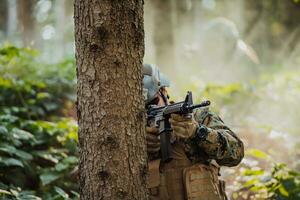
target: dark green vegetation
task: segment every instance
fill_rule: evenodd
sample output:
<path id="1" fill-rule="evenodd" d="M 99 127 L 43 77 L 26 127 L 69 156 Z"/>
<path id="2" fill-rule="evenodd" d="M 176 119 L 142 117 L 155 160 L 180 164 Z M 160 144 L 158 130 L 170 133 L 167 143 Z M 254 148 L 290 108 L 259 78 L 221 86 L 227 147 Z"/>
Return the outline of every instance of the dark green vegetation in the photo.
<path id="1" fill-rule="evenodd" d="M 74 111 L 75 93 L 75 67 L 73 61 L 69 60 L 53 65 L 41 63 L 37 52 L 30 49 L 7 46 L 0 49 L 0 199 L 78 199 L 77 164 L 77 128 Z M 296 122 L 300 109 L 297 105 L 300 88 L 299 71 L 294 71 L 278 68 L 275 72 L 260 76 L 255 82 L 220 85 L 213 83 L 204 86 L 202 82 L 192 81 L 178 92 L 184 96 L 186 90 L 192 90 L 196 97 L 205 97 L 213 102 L 212 106 L 229 124 L 245 142 L 246 150 L 246 157 L 238 168 L 227 168 L 222 173 L 227 181 L 227 191 L 233 199 L 300 199 L 300 182 L 299 147 L 297 143 L 299 128 Z M 196 99 L 195 103 L 199 102 L 203 99 Z M 283 162 L 287 164 L 279 164 Z"/>
<path id="2" fill-rule="evenodd" d="M 0 199 L 61 199 L 78 198 L 78 190 L 76 168 L 78 162 L 76 145 L 77 141 L 77 126 L 74 120 L 66 117 L 70 113 L 66 113 L 66 109 L 70 110 L 70 106 L 74 104 L 75 73 L 74 62 L 68 61 L 54 65 L 47 65 L 39 63 L 35 57 L 38 54 L 32 50 L 24 48 L 20 49 L 12 46 L 7 46 L 0 49 L 0 159 Z"/>

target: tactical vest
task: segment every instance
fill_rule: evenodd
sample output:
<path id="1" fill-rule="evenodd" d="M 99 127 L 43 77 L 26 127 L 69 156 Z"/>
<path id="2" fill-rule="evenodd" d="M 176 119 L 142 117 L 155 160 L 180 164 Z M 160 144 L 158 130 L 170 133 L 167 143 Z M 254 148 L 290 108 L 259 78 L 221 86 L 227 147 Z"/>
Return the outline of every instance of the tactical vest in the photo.
<path id="1" fill-rule="evenodd" d="M 185 154 L 182 144 L 178 143 L 172 145 L 172 160 L 167 163 L 161 163 L 159 159 L 155 160 L 149 162 L 149 169 L 148 184 L 150 200 L 227 200 L 225 192 L 225 182 L 218 179 L 219 167 L 212 164 L 207 165 L 198 163 L 196 164 L 192 164 Z"/>

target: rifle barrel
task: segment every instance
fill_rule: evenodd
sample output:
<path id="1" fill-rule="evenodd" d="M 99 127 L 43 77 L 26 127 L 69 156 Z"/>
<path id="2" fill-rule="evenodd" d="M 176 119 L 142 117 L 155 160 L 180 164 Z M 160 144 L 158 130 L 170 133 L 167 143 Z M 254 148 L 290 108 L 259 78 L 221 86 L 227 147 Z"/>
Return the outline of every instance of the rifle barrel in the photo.
<path id="1" fill-rule="evenodd" d="M 191 106 L 190 109 L 193 109 L 203 107 L 208 106 L 212 103 L 208 100 L 204 101 L 202 103 Z"/>

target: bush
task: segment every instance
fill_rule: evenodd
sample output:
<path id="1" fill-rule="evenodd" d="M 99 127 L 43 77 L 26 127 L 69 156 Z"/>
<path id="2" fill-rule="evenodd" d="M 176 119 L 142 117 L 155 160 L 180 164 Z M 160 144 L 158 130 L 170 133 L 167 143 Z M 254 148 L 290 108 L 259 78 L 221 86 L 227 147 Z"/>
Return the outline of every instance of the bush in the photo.
<path id="1" fill-rule="evenodd" d="M 245 181 L 242 185 L 241 189 L 233 193 L 233 199 L 263 199 L 286 200 L 293 200 L 300 199 L 300 173 L 290 169 L 283 163 L 277 163 L 269 170 L 264 170 L 259 168 L 251 169 L 244 169 L 241 175 Z"/>
<path id="2" fill-rule="evenodd" d="M 74 61 L 65 61 L 57 65 L 39 64 L 35 58 L 36 52 L 30 49 L 18 48 L 11 46 L 6 46 L 0 50 L 0 71 L 2 75 L 0 77 L 0 120 L 0 199 L 78 199 L 77 170 L 78 159 L 77 156 L 77 126 L 75 120 L 63 116 L 64 105 L 68 102 L 74 103 L 75 73 Z"/>

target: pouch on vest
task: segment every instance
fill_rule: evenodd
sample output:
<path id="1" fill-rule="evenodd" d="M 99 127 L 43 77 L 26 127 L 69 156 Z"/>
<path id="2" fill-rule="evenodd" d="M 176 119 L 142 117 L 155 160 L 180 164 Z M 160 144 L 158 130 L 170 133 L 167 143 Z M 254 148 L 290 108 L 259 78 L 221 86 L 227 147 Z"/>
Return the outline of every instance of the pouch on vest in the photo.
<path id="1" fill-rule="evenodd" d="M 223 200 L 224 198 L 220 193 L 219 183 L 218 178 L 218 168 L 212 165 L 196 164 L 192 166 L 184 169 L 183 174 L 184 180 L 184 185 L 185 189 L 186 197 L 189 200 Z"/>
<path id="2" fill-rule="evenodd" d="M 155 160 L 151 161 L 148 164 L 148 178 L 147 183 L 150 195 L 149 194 L 149 199 L 152 200 L 169 200 L 168 193 L 166 185 L 166 180 L 165 175 L 160 173 L 160 159 Z"/>

